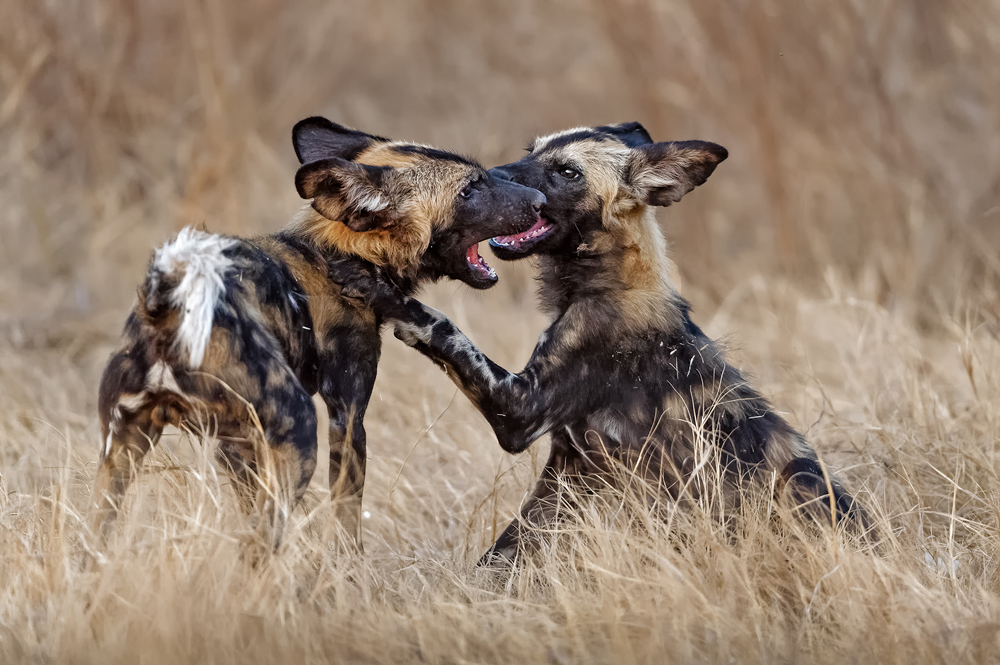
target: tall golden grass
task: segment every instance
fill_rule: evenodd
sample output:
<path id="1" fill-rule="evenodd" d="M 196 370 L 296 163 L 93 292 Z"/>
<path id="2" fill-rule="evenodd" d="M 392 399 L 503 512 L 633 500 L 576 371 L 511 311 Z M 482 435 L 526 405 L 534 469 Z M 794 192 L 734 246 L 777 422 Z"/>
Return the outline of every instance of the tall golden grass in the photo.
<path id="1" fill-rule="evenodd" d="M 1000 5 L 957 0 L 797 3 L 678 0 L 296 3 L 273 0 L 62 0 L 7 0 L 0 5 L 0 522 L 0 662 L 786 662 L 987 662 L 1000 650 Z M 368 422 L 370 446 L 363 556 L 339 550 L 321 467 L 282 551 L 255 566 L 245 552 L 251 529 L 205 446 L 175 433 L 149 457 L 107 554 L 93 567 L 82 565 L 94 540 L 83 524 L 99 445 L 95 387 L 152 248 L 187 223 L 243 235 L 276 230 L 297 210 L 289 129 L 297 119 L 318 113 L 372 132 L 459 149 L 491 165 L 515 159 L 531 135 L 575 125 L 641 120 L 656 139 L 713 139 L 732 154 L 705 186 L 660 216 L 699 324 L 728 342 L 732 355 L 872 508 L 886 539 L 881 554 L 859 553 L 841 541 L 780 533 L 754 511 L 737 537 L 697 511 L 619 505 L 621 497 L 589 504 L 554 536 L 555 547 L 507 580 L 476 571 L 473 563 L 514 513 L 544 458 L 544 441 L 517 459 L 502 454 L 486 424 L 432 365 L 388 336 Z M 503 284 L 484 294 L 444 282 L 426 293 L 495 359 L 514 369 L 525 362 L 545 319 L 535 311 L 529 265 L 498 265 Z"/>

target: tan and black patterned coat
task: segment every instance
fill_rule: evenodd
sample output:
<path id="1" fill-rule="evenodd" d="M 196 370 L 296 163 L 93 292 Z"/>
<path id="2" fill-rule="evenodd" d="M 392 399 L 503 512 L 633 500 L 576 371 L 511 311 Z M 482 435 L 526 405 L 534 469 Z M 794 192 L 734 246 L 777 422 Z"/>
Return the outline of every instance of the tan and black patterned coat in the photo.
<path id="1" fill-rule="evenodd" d="M 535 223 L 545 198 L 536 191 L 490 175 L 475 161 L 425 146 L 391 141 L 342 127 L 319 117 L 297 123 L 292 137 L 302 165 L 295 179 L 300 195 L 313 201 L 288 228 L 272 235 L 244 239 L 186 229 L 155 253 L 119 346 L 109 362 L 100 384 L 99 407 L 103 439 L 95 491 L 96 529 L 106 538 L 135 469 L 168 424 L 218 438 L 220 454 L 247 509 L 259 502 L 268 536 L 278 545 L 288 513 L 302 495 L 316 467 L 316 415 L 311 396 L 319 392 L 330 414 L 330 486 L 345 526 L 357 536 L 366 457 L 365 412 L 371 394 L 380 353 L 380 317 L 357 300 L 344 299 L 330 272 L 380 268 L 404 293 L 411 293 L 423 282 L 448 276 L 478 288 L 489 288 L 497 277 L 478 254 L 477 243 L 499 233 L 521 231 Z"/>

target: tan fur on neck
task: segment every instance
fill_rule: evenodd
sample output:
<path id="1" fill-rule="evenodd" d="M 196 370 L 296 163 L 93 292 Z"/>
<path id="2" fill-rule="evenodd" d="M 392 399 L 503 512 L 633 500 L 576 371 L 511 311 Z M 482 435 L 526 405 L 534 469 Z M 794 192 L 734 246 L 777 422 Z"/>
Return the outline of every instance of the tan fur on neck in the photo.
<path id="1" fill-rule="evenodd" d="M 380 266 L 393 268 L 402 273 L 415 270 L 431 239 L 431 225 L 429 221 L 407 217 L 407 222 L 390 229 L 380 229 L 364 232 L 354 232 L 341 222 L 329 220 L 307 205 L 301 209 L 289 227 L 308 241 L 321 249 L 335 249 L 357 256 Z"/>
<path id="2" fill-rule="evenodd" d="M 622 324 L 631 329 L 655 328 L 666 329 L 681 324 L 680 314 L 674 304 L 678 293 L 671 276 L 675 269 L 667 254 L 667 244 L 656 221 L 654 209 L 641 204 L 625 214 L 620 213 L 605 221 L 605 230 L 595 235 L 592 248 L 597 253 L 615 257 L 614 262 L 608 269 L 617 271 L 622 288 L 615 296 Z"/>

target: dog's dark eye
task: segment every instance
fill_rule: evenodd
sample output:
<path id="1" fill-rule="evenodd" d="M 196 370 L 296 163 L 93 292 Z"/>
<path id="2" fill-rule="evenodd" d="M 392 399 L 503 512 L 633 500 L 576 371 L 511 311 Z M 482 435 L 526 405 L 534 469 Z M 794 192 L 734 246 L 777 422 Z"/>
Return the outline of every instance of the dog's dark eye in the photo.
<path id="1" fill-rule="evenodd" d="M 480 174 L 474 177 L 459 193 L 459 196 L 463 199 L 467 199 L 471 197 L 475 191 L 475 187 L 474 186 L 482 180 L 482 175 Z"/>
<path id="2" fill-rule="evenodd" d="M 581 174 L 573 168 L 567 166 L 559 167 L 558 173 L 563 177 L 569 180 L 574 180 L 580 177 Z"/>

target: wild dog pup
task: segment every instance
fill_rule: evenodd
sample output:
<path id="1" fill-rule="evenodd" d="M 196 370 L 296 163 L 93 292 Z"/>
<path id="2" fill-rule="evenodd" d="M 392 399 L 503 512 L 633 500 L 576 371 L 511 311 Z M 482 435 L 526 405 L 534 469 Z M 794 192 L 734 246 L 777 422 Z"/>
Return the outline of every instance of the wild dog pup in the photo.
<path id="1" fill-rule="evenodd" d="M 111 357 L 100 384 L 99 407 L 103 441 L 95 489 L 95 526 L 106 540 L 134 470 L 168 424 L 219 439 L 218 457 L 225 465 L 247 511 L 257 502 L 263 528 L 278 546 L 285 521 L 313 475 L 317 452 L 316 412 L 310 397 L 319 391 L 330 413 L 330 484 L 340 517 L 360 541 L 359 513 L 365 474 L 366 436 L 363 421 L 380 358 L 380 317 L 357 300 L 345 300 L 329 274 L 332 268 L 348 272 L 378 266 L 403 293 L 413 293 L 420 283 L 448 276 L 478 289 L 490 288 L 498 278 L 478 253 L 478 243 L 499 234 L 521 232 L 536 223 L 545 199 L 539 192 L 491 175 L 475 161 L 426 146 L 393 141 L 343 127 L 320 117 L 300 121 L 293 130 L 293 144 L 302 165 L 295 176 L 298 193 L 312 202 L 287 229 L 271 235 L 245 239 L 186 229 L 154 253 L 118 350 Z M 258 497 L 258 478 L 266 482 Z"/>
<path id="2" fill-rule="evenodd" d="M 798 505 L 811 504 L 813 512 L 853 524 L 858 532 L 867 528 L 863 511 L 823 467 L 809 445 L 725 359 L 721 351 L 689 318 L 689 306 L 671 283 L 665 243 L 651 206 L 669 206 L 703 183 L 728 153 L 722 146 L 698 141 L 654 143 L 639 123 L 630 124 L 574 129 L 535 140 L 522 160 L 491 170 L 493 174 L 539 189 L 548 197 L 542 220 L 524 233 L 499 236 L 491 242 L 498 257 L 511 260 L 534 254 L 540 257 L 541 300 L 555 319 L 540 339 L 527 366 L 516 374 L 499 367 L 477 349 L 447 318 L 381 281 L 360 276 L 348 287 L 365 293 L 378 312 L 397 320 L 396 335 L 441 365 L 490 422 L 504 451 L 518 453 L 544 434 L 552 434 L 552 452 L 537 484 L 516 518 L 484 557 L 483 562 L 509 560 L 532 539 L 533 529 L 555 519 L 559 486 L 594 487 L 616 482 L 615 461 L 637 470 L 673 499 L 699 499 L 700 485 L 692 476 L 711 449 L 722 471 L 721 495 L 731 515 L 744 489 L 765 487 L 773 478 Z"/>

